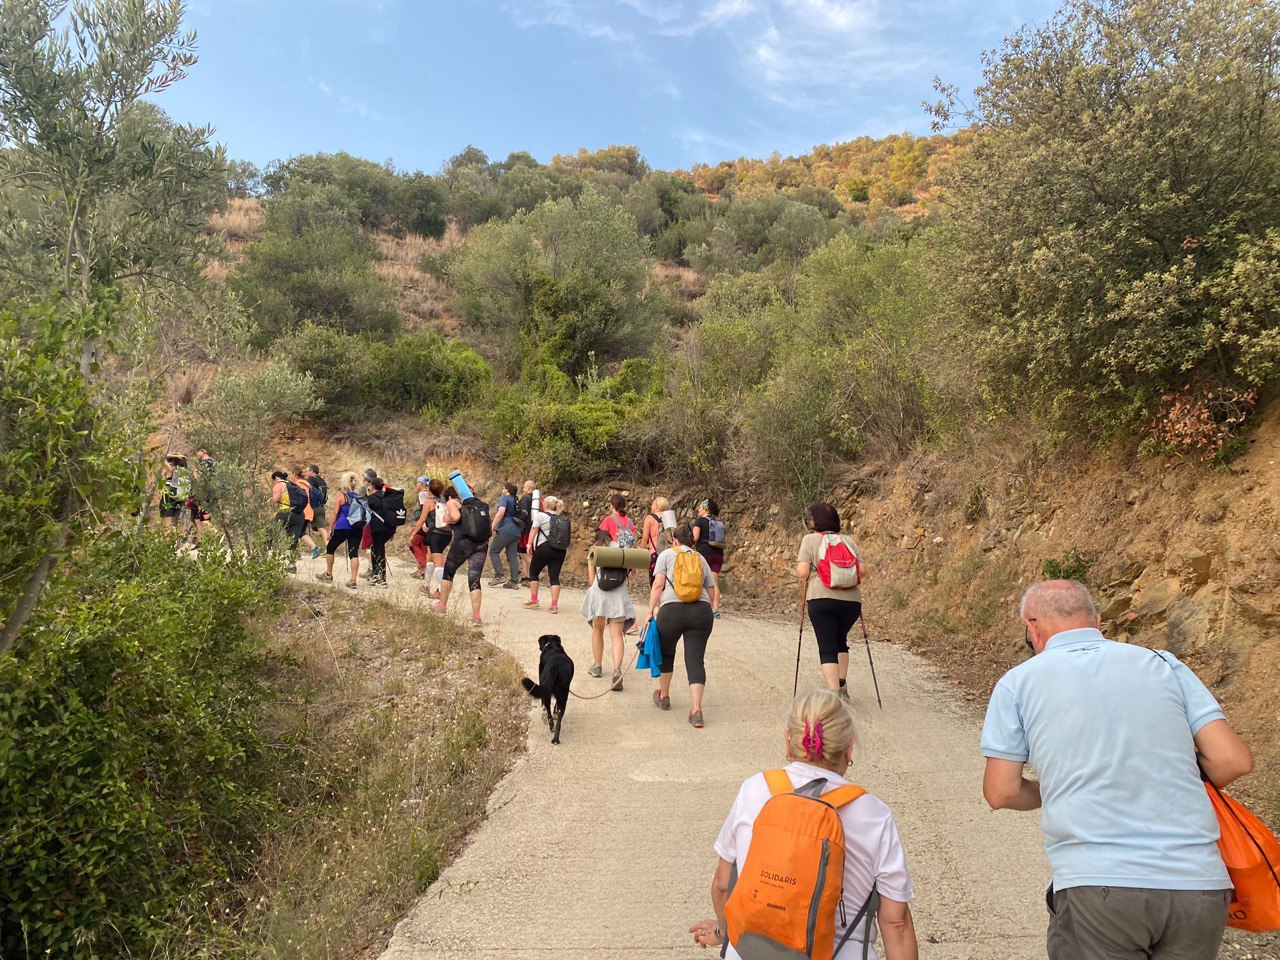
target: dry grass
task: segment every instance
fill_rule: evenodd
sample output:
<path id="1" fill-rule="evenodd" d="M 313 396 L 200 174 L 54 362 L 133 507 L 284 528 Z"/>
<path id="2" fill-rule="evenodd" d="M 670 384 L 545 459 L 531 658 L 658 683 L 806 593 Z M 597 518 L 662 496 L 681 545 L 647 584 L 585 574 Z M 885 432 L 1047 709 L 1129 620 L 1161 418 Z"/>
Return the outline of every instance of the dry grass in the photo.
<path id="1" fill-rule="evenodd" d="M 372 235 L 380 259 L 375 265 L 376 273 L 396 289 L 398 306 L 406 321 L 406 328 L 411 330 L 434 329 L 447 335 L 455 335 L 458 329 L 458 320 L 448 309 L 448 302 L 452 294 L 448 284 L 420 269 L 424 257 L 444 254 L 462 242 L 463 238 L 455 223 L 451 222 L 444 236 L 439 241 L 412 234 L 399 238 L 381 232 Z"/>
<path id="2" fill-rule="evenodd" d="M 206 232 L 212 234 L 223 234 L 229 243 L 237 243 L 241 245 L 257 239 L 260 235 L 263 217 L 262 203 L 254 199 L 231 198 L 228 202 L 226 209 L 214 213 L 206 226 Z"/>
<path id="3" fill-rule="evenodd" d="M 433 618 L 406 618 L 402 610 L 380 602 L 361 603 L 328 589 L 294 588 L 287 593 L 288 610 L 271 626 L 273 671 L 268 681 L 277 692 L 268 720 L 279 755 L 279 806 L 284 811 L 285 827 L 265 840 L 254 866 L 254 876 L 225 907 L 233 918 L 217 943 L 202 943 L 203 955 L 301 960 L 359 957 L 385 944 L 393 926 L 458 851 L 466 835 L 484 818 L 489 794 L 523 745 L 527 713 L 514 660 L 454 624 Z"/>
<path id="4" fill-rule="evenodd" d="M 668 261 L 656 261 L 651 272 L 651 283 L 664 289 L 685 302 L 692 302 L 706 293 L 707 281 L 696 271 L 691 268 Z"/>

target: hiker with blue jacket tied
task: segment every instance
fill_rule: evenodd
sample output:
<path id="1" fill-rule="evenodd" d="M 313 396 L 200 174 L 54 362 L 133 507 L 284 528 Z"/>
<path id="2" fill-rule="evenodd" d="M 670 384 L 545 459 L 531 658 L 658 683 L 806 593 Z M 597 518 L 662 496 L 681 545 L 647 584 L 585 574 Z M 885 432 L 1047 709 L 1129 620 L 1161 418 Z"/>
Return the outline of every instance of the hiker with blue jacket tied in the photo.
<path id="1" fill-rule="evenodd" d="M 440 613 L 445 613 L 455 576 L 461 568 L 466 567 L 472 608 L 471 624 L 478 627 L 481 622 L 482 585 L 484 562 L 492 532 L 492 521 L 488 504 L 477 496 L 464 479 L 459 470 L 450 473 L 450 481 L 460 500 L 447 500 L 445 507 L 445 522 L 453 531 L 453 538 L 445 558 L 438 603 L 432 609 Z"/>
<path id="2" fill-rule="evenodd" d="M 1058 580 L 1034 584 L 1022 598 L 1021 614 L 1033 657 L 1004 674 L 992 692 L 980 744 L 987 763 L 982 790 L 992 809 L 1039 810 L 1052 883 L 1045 895 L 1049 913 L 1047 952 L 1050 960 L 1211 960 L 1218 955 L 1233 887 L 1218 848 L 1219 826 L 1200 774 L 1221 788 L 1253 769 L 1251 752 L 1231 728 L 1215 698 L 1193 672 L 1168 653 L 1108 640 L 1100 631 L 1101 619 L 1086 587 L 1074 581 Z M 1027 762 L 1036 769 L 1038 781 L 1022 775 Z"/>

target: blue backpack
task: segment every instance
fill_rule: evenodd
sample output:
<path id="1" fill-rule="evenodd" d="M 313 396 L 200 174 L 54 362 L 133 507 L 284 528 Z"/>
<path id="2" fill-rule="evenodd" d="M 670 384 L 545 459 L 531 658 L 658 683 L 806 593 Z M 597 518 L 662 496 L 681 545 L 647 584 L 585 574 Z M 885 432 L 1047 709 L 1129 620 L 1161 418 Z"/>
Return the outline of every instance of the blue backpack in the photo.
<path id="1" fill-rule="evenodd" d="M 347 515 L 348 522 L 353 526 L 360 524 L 367 524 L 371 519 L 372 514 L 366 497 L 352 492 L 347 492 L 345 496 L 349 505 Z"/>

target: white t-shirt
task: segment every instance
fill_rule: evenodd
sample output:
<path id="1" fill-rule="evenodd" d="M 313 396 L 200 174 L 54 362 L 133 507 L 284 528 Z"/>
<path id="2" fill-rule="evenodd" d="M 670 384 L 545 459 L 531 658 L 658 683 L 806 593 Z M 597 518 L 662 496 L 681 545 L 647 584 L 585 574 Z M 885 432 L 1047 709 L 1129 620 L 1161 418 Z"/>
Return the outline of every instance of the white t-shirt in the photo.
<path id="1" fill-rule="evenodd" d="M 897 828 L 889 808 L 877 797 L 867 794 L 837 809 L 844 831 L 846 848 L 843 907 L 845 917 L 852 921 L 865 902 L 874 883 L 883 898 L 904 902 L 914 900 L 914 894 Z M 716 854 L 741 869 L 750 845 L 754 821 L 771 795 L 764 774 L 760 773 L 746 780 L 741 787 L 715 843 Z M 818 778 L 828 779 L 828 790 L 850 783 L 846 779 L 828 770 L 802 762 L 792 762 L 784 768 L 796 789 Z M 846 960 L 861 960 L 864 920 L 837 956 Z M 740 959 L 733 947 L 729 945 L 725 958 Z M 837 919 L 836 942 L 843 936 L 844 928 Z M 877 958 L 873 945 L 867 957 Z"/>
<path id="2" fill-rule="evenodd" d="M 530 541 L 534 550 L 548 538 L 551 514 L 534 508 L 531 513 Z"/>

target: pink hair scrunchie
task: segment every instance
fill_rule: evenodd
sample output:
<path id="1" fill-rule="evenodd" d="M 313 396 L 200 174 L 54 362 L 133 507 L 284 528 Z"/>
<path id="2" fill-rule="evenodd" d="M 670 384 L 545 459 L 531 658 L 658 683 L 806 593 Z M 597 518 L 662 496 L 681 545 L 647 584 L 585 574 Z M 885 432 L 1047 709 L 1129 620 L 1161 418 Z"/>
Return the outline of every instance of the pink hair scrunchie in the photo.
<path id="1" fill-rule="evenodd" d="M 804 735 L 802 741 L 802 745 L 805 751 L 806 760 L 814 760 L 821 759 L 823 755 L 823 726 L 821 721 L 816 721 L 811 728 L 810 723 L 806 721 L 804 727 Z"/>

